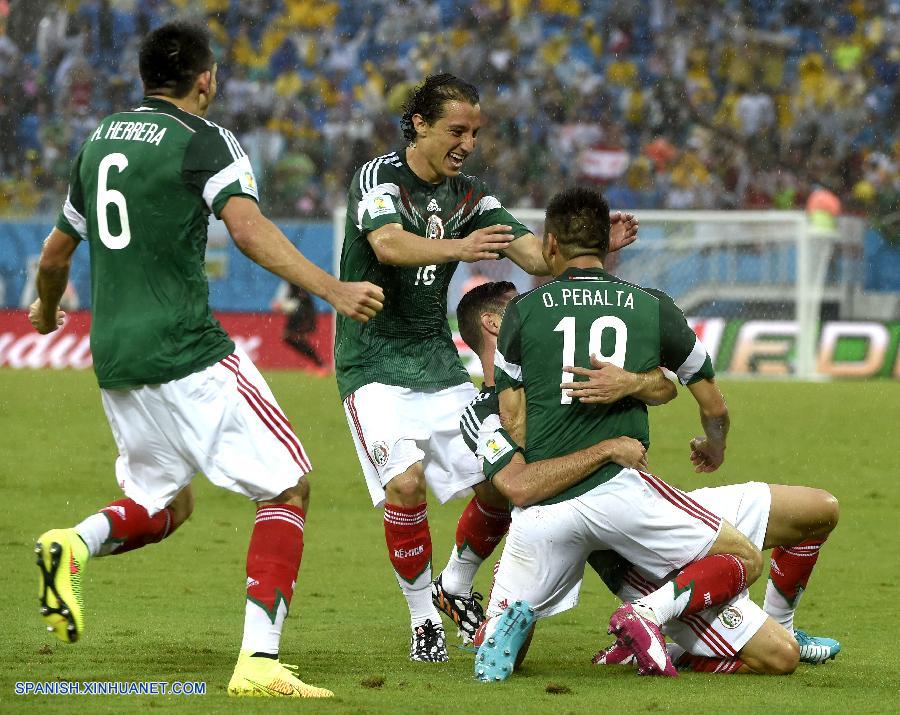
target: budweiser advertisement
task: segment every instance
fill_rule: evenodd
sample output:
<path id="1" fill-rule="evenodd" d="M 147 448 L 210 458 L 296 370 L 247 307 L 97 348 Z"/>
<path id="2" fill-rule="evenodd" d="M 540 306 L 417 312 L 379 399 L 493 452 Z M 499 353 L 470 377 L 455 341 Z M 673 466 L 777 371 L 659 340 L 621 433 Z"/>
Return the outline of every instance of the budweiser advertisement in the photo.
<path id="1" fill-rule="evenodd" d="M 230 336 L 249 354 L 260 369 L 294 369 L 320 372 L 332 366 L 333 318 L 330 313 L 318 313 L 314 329 L 295 338 L 300 350 L 285 341 L 286 315 L 267 313 L 217 313 L 216 316 Z M 0 366 L 20 369 L 63 368 L 86 369 L 92 366 L 89 341 L 90 311 L 76 311 L 68 313 L 65 323 L 59 330 L 47 335 L 39 335 L 31 328 L 24 310 L 0 310 Z M 324 368 L 302 352 L 308 346 L 319 359 Z"/>

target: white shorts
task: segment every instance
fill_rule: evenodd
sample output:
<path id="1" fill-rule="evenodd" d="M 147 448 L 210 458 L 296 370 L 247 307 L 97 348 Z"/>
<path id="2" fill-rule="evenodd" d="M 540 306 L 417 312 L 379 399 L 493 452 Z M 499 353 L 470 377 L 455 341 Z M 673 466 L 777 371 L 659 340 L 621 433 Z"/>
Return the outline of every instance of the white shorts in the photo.
<path id="1" fill-rule="evenodd" d="M 723 519 L 683 492 L 654 476 L 631 469 L 624 469 L 612 479 L 581 496 L 554 504 L 513 510 L 512 519 L 488 609 L 489 616 L 503 612 L 505 604 L 520 598 L 529 602 L 540 619 L 566 610 L 577 605 L 586 559 L 592 551 L 613 550 L 633 564 L 639 565 L 655 578 L 662 578 L 705 555 L 718 536 Z"/>
<path id="2" fill-rule="evenodd" d="M 247 355 L 239 349 L 216 364 L 178 380 L 129 390 L 101 389 L 102 401 L 119 453 L 116 463 L 116 477 L 125 494 L 153 514 L 165 508 L 199 471 L 215 484 L 258 501 L 270 500 L 297 484 L 301 476 L 312 469 L 308 457 L 264 380 Z"/>
<path id="3" fill-rule="evenodd" d="M 665 634 L 691 654 L 709 657 L 734 658 L 767 620 L 767 614 L 750 597 L 747 589 L 726 604 L 667 623 L 663 629 Z M 743 484 L 701 489 L 690 492 L 690 496 L 731 523 L 759 548 L 763 546 L 771 504 L 771 491 L 766 483 L 751 482 Z M 634 568 L 625 574 L 623 586 L 616 595 L 623 601 L 632 601 L 657 589 L 664 581 L 650 578 L 640 569 Z"/>
<path id="4" fill-rule="evenodd" d="M 462 413 L 477 393 L 473 385 L 467 383 L 437 391 L 426 392 L 373 382 L 358 389 L 344 400 L 344 408 L 357 453 L 374 506 L 381 508 L 385 502 L 384 488 L 390 480 L 418 462 L 423 462 L 426 482 L 440 503 L 469 493 L 472 486 L 485 480 L 477 459 L 466 445 L 460 432 L 459 422 Z"/>

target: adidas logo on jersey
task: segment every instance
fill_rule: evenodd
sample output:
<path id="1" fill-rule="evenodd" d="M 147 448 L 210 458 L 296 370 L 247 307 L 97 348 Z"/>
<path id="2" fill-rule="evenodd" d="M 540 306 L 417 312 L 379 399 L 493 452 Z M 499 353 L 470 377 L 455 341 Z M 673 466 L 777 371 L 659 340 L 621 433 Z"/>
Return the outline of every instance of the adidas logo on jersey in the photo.
<path id="1" fill-rule="evenodd" d="M 427 212 L 440 212 L 441 210 L 440 206 L 434 198 L 432 198 L 429 203 L 426 209 Z"/>

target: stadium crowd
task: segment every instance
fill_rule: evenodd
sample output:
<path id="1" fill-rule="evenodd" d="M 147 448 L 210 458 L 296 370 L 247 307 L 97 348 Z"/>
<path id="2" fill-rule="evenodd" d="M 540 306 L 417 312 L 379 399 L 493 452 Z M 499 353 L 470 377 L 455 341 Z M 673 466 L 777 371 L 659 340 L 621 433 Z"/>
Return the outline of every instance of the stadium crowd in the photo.
<path id="1" fill-rule="evenodd" d="M 560 185 L 577 179 L 598 182 L 613 205 L 637 208 L 800 208 L 816 184 L 832 189 L 850 210 L 866 216 L 900 241 L 897 215 L 900 192 L 900 3 L 896 0 L 811 1 L 721 0 L 701 4 L 683 0 L 374 0 L 362 3 L 309 0 L 54 0 L 40 3 L 11 0 L 0 5 L 0 216 L 54 212 L 65 192 L 68 166 L 86 135 L 107 112 L 141 98 L 134 48 L 145 31 L 177 15 L 205 17 L 216 39 L 221 99 L 211 118 L 233 128 L 256 166 L 268 212 L 285 217 L 324 217 L 343 200 L 348 179 L 362 161 L 402 144 L 395 118 L 407 90 L 430 72 L 448 70 L 468 79 L 481 88 L 486 128 L 470 170 L 500 188 L 506 206 L 542 206 Z"/>

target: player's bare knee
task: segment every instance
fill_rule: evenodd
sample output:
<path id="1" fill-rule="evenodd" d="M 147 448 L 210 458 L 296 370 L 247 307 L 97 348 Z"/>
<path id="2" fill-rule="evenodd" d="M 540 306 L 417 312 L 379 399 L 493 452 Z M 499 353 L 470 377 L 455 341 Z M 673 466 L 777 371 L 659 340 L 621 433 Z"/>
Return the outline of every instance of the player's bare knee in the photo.
<path id="1" fill-rule="evenodd" d="M 493 485 L 490 481 L 485 481 L 473 486 L 473 489 L 479 501 L 488 506 L 500 510 L 504 510 L 509 508 L 509 500 L 500 493 Z"/>
<path id="2" fill-rule="evenodd" d="M 288 504 L 301 509 L 304 513 L 308 510 L 310 497 L 310 486 L 308 480 L 302 475 L 296 485 L 287 489 L 273 499 L 262 502 L 258 505 L 262 506 L 280 504 Z"/>
<path id="3" fill-rule="evenodd" d="M 785 639 L 777 641 L 777 644 L 772 646 L 767 656 L 763 662 L 764 672 L 771 675 L 790 675 L 796 670 L 799 664 L 799 659 L 800 653 L 798 644 L 791 636 Z"/>
<path id="4" fill-rule="evenodd" d="M 386 499 L 388 503 L 408 507 L 414 507 L 425 501 L 426 494 L 424 477 L 420 471 L 410 470 L 391 479 L 385 487 Z"/>
<path id="5" fill-rule="evenodd" d="M 763 569 L 763 558 L 760 550 L 752 544 L 749 544 L 750 548 L 744 550 L 744 553 L 738 555 L 744 565 L 746 573 L 745 572 L 746 583 L 748 586 L 753 583 L 761 576 Z"/>
<path id="6" fill-rule="evenodd" d="M 836 526 L 839 520 L 840 512 L 839 503 L 836 497 L 830 493 L 824 490 L 816 490 L 816 497 L 819 504 L 820 523 L 818 526 L 818 532 L 815 536 L 821 538 L 827 537 Z"/>
<path id="7" fill-rule="evenodd" d="M 719 536 L 711 549 L 709 554 L 723 553 L 732 555 L 739 559 L 744 567 L 746 583 L 748 586 L 756 581 L 762 573 L 763 567 L 763 558 L 760 550 L 744 535 L 729 523 L 725 522 L 722 527 Z"/>

